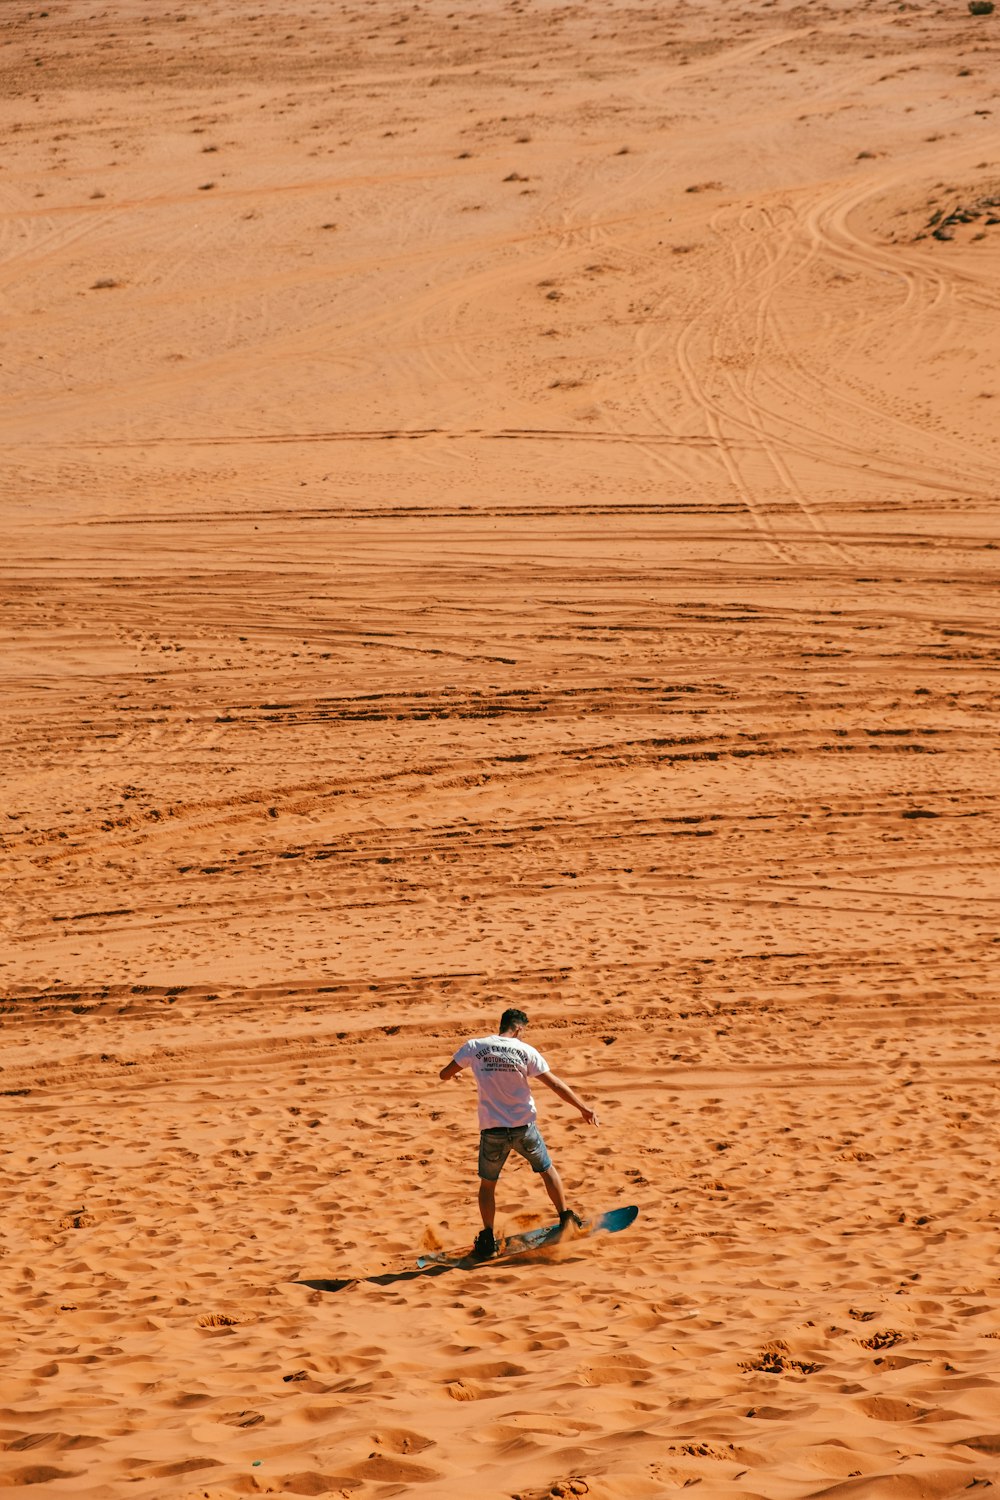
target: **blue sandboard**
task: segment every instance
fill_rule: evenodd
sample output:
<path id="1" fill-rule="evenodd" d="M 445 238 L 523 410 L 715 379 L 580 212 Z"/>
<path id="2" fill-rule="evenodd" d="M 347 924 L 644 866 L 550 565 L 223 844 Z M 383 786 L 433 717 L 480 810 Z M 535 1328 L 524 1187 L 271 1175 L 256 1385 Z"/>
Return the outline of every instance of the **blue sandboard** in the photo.
<path id="1" fill-rule="evenodd" d="M 420 1268 L 438 1265 L 470 1268 L 498 1261 L 506 1261 L 556 1243 L 565 1233 L 570 1242 L 600 1233 L 615 1233 L 630 1226 L 638 1215 L 638 1207 L 633 1205 L 613 1209 L 583 1223 L 582 1227 L 573 1226 L 566 1230 L 558 1223 L 507 1236 L 500 1240 L 495 1254 L 484 1260 L 478 1259 L 469 1252 L 436 1252 L 420 1256 L 417 1263 Z"/>

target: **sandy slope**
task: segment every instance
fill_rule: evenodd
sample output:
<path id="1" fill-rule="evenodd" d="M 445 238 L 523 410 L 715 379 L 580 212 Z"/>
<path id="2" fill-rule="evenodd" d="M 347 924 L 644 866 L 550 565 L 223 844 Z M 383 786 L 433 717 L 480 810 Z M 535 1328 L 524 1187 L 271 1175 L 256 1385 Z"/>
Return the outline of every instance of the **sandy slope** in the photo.
<path id="1" fill-rule="evenodd" d="M 3 822 L 0 1077 L 0 1486 L 91 1500 L 228 1500 L 237 1494 L 631 1499 L 638 1496 L 945 1497 L 1000 1484 L 1000 1378 L 995 1111 L 1000 210 L 996 17 L 972 20 L 963 4 L 552 5 L 324 4 L 52 0 L 0 14 L 0 190 Z M 546 1097 L 544 1129 L 581 1209 L 639 1203 L 635 1228 L 522 1266 L 412 1276 L 421 1245 L 468 1245 L 474 1232 L 474 1114 L 468 1084 L 437 1086 L 440 1065 L 509 1002 L 531 1012 L 533 1042 L 602 1112 L 598 1135 Z M 507 1226 L 544 1219 L 543 1195 L 513 1166 L 499 1195 Z"/>

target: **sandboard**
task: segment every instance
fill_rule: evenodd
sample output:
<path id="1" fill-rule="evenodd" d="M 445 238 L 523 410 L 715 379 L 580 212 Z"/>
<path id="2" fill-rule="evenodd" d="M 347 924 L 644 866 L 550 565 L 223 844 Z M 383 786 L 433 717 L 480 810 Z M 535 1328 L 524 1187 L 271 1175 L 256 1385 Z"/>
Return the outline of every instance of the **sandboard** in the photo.
<path id="1" fill-rule="evenodd" d="M 532 1229 L 501 1238 L 494 1254 L 486 1259 L 475 1258 L 470 1251 L 452 1252 L 434 1252 L 419 1256 L 417 1264 L 421 1269 L 434 1266 L 474 1267 L 512 1259 L 536 1251 L 559 1241 L 564 1235 L 570 1242 L 599 1233 L 615 1233 L 628 1227 L 637 1217 L 638 1207 L 633 1205 L 613 1209 L 583 1223 L 582 1227 L 572 1226 L 565 1230 L 557 1223 Z"/>

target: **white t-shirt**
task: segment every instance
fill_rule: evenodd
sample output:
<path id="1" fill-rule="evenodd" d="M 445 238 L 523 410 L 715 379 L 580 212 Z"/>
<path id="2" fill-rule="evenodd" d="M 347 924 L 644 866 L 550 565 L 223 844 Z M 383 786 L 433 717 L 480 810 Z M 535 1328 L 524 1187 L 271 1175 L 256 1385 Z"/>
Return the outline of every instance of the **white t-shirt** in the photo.
<path id="1" fill-rule="evenodd" d="M 549 1072 L 549 1065 L 537 1050 L 520 1040 L 510 1036 L 493 1035 L 484 1038 L 467 1040 L 452 1059 L 460 1067 L 471 1067 L 477 1084 L 479 1096 L 479 1129 L 519 1127 L 533 1122 L 536 1117 L 536 1109 L 527 1079 Z"/>

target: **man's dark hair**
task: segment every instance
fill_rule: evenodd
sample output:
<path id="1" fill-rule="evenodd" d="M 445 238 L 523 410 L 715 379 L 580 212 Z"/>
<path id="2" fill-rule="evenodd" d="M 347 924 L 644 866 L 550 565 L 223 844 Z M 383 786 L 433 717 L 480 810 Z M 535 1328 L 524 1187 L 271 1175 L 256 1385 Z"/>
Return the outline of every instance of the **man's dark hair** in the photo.
<path id="1" fill-rule="evenodd" d="M 518 1009 L 507 1009 L 502 1014 L 499 1027 L 499 1034 L 503 1034 L 516 1026 L 524 1026 L 528 1024 L 528 1017 L 524 1012 Z"/>

